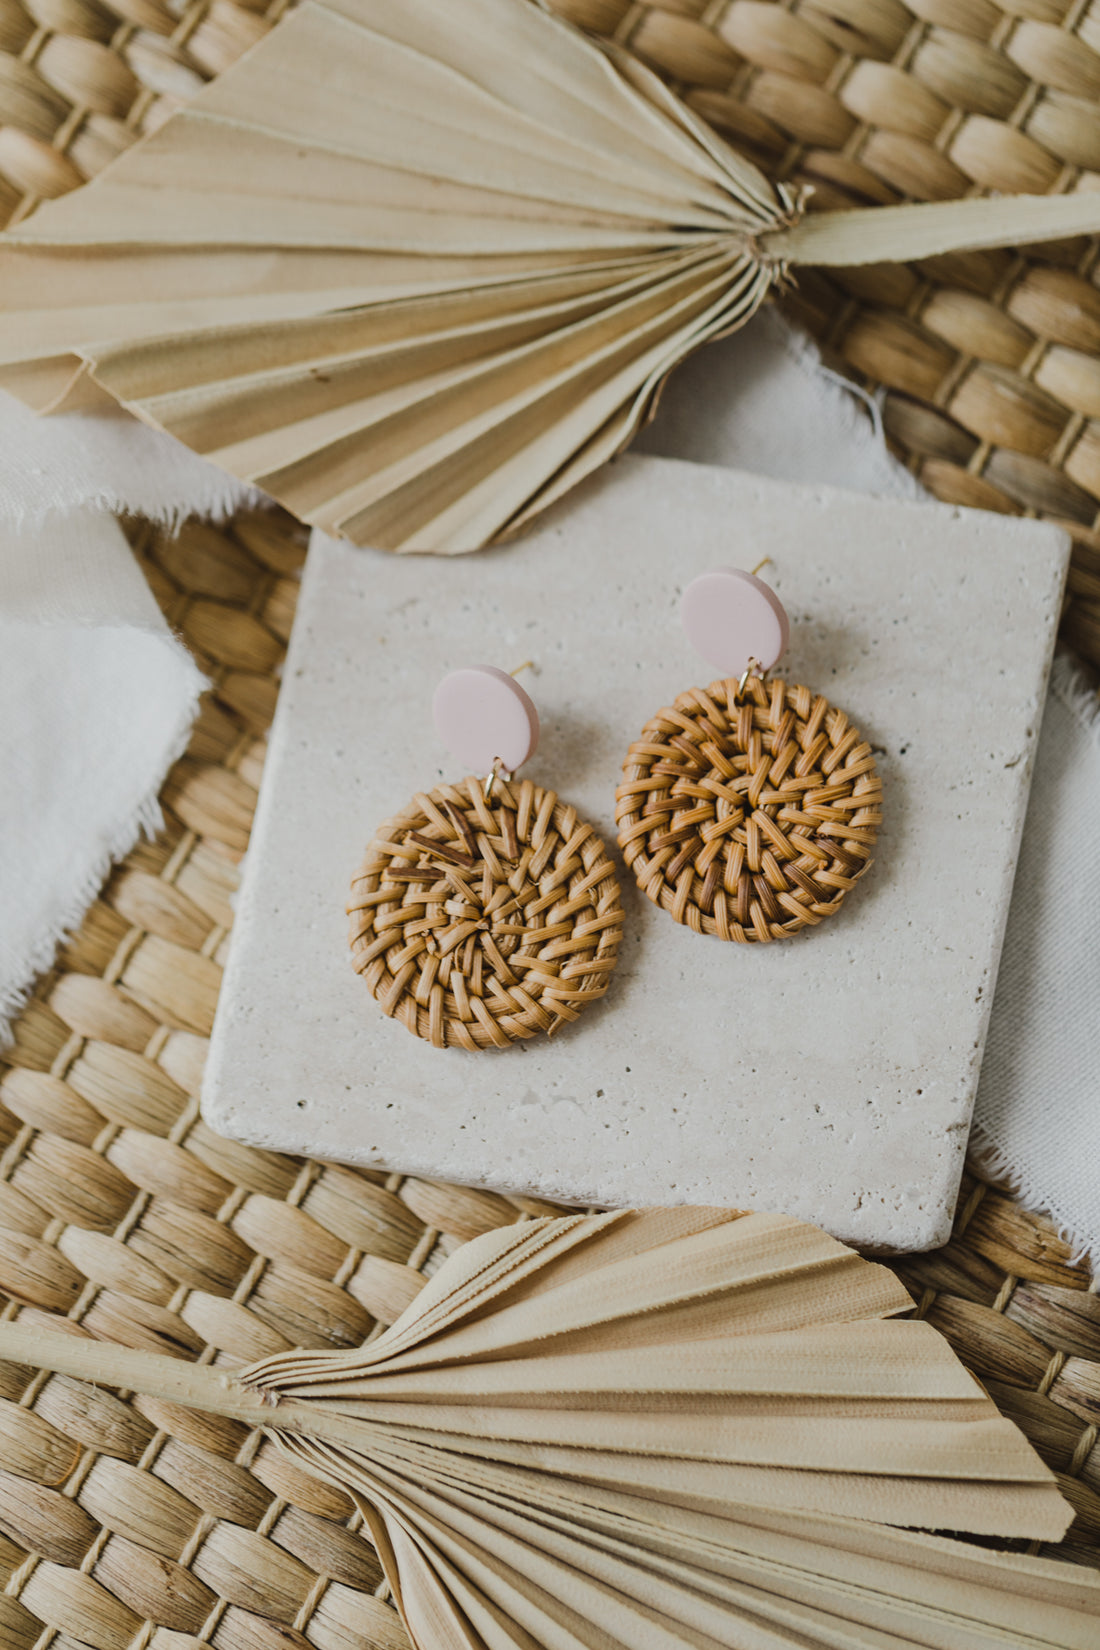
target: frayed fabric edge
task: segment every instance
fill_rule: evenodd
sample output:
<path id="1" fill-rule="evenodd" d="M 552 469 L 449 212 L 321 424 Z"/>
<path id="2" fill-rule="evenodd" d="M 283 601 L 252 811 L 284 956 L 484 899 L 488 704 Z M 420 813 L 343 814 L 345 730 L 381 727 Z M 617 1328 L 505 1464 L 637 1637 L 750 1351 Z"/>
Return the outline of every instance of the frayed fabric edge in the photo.
<path id="1" fill-rule="evenodd" d="M 158 796 L 167 772 L 186 750 L 202 693 L 210 685 L 187 654 L 183 680 L 187 687 L 170 739 L 166 741 L 164 759 L 126 820 L 120 824 L 99 854 L 89 863 L 66 906 L 28 951 L 19 970 L 19 977 L 0 985 L 0 1049 L 13 1043 L 13 1023 L 31 999 L 37 978 L 53 965 L 59 946 L 72 937 L 118 861 L 143 837 L 150 840 L 162 829 L 164 821 Z M 182 645 L 173 637 L 165 643 L 176 652 Z"/>
<path id="2" fill-rule="evenodd" d="M 1028 1211 L 1047 1215 L 1054 1224 L 1059 1236 L 1071 1250 L 1070 1265 L 1086 1262 L 1094 1272 L 1100 1271 L 1100 1233 L 1083 1229 L 1075 1218 L 1067 1215 L 1030 1175 L 1023 1174 L 1018 1166 L 990 1136 L 982 1124 L 974 1122 L 970 1139 L 970 1154 L 973 1162 L 993 1180 L 1004 1185 Z"/>
<path id="3" fill-rule="evenodd" d="M 1100 1232 L 1085 1229 L 1071 1216 L 1028 1174 L 1023 1173 L 1012 1157 L 996 1142 L 983 1124 L 975 1119 L 970 1138 L 970 1151 L 975 1163 L 994 1180 L 1005 1184 L 1029 1211 L 1048 1215 L 1061 1238 L 1071 1250 L 1071 1265 L 1086 1261 L 1094 1272 L 1100 1271 Z M 1061 649 L 1056 653 L 1049 680 L 1049 692 L 1055 695 L 1100 750 L 1100 694 L 1089 683 L 1078 660 L 1067 650 Z"/>
<path id="4" fill-rule="evenodd" d="M 22 533 L 41 527 L 62 517 L 86 510 L 116 517 L 136 517 L 175 533 L 189 520 L 195 519 L 223 524 L 239 511 L 277 507 L 269 496 L 256 488 L 243 486 L 227 477 L 183 495 L 161 499 L 126 497 L 113 489 L 103 489 L 77 501 L 46 505 L 36 509 L 14 509 L 0 516 L 0 523 Z"/>
<path id="5" fill-rule="evenodd" d="M 1054 658 L 1049 681 L 1049 691 L 1055 694 L 1068 711 L 1100 749 L 1100 692 L 1089 683 L 1080 662 L 1067 650 L 1059 650 Z"/>
<path id="6" fill-rule="evenodd" d="M 861 407 L 871 423 L 871 440 L 889 469 L 896 486 L 892 496 L 916 502 L 931 501 L 931 496 L 919 481 L 889 449 L 883 424 L 882 403 L 885 392 L 872 393 L 849 376 L 826 365 L 818 342 L 801 327 L 790 322 L 774 308 L 766 308 L 761 312 L 765 322 L 770 322 L 788 359 L 802 370 L 808 383 L 812 384 L 823 406 L 833 415 L 842 417 L 853 432 L 861 418 L 857 408 Z"/>

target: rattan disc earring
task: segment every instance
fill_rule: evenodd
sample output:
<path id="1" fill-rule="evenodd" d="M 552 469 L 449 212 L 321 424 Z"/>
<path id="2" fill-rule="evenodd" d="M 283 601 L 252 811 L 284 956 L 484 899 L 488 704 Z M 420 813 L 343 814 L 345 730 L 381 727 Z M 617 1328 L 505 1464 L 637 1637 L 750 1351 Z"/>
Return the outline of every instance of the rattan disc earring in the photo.
<path id="1" fill-rule="evenodd" d="M 627 863 L 647 897 L 695 931 L 746 944 L 787 938 L 835 913 L 856 881 L 868 870 L 881 816 L 881 787 L 870 746 L 839 709 L 811 689 L 766 676 L 787 648 L 789 622 L 778 597 L 763 581 L 742 570 L 722 569 L 698 577 L 684 592 L 682 615 L 687 638 L 721 676 L 705 689 L 689 689 L 650 720 L 628 752 L 616 798 L 617 837 Z"/>
<path id="2" fill-rule="evenodd" d="M 552 792 L 513 775 L 536 749 L 539 727 L 535 705 L 519 684 L 496 667 L 476 666 L 453 672 L 440 683 L 432 705 L 437 732 L 474 776 L 415 796 L 403 812 L 381 824 L 352 883 L 349 910 L 352 963 L 383 1011 L 437 1047 L 501 1048 L 539 1033 L 552 1034 L 605 993 L 617 958 L 623 915 L 614 865 L 598 833 Z"/>

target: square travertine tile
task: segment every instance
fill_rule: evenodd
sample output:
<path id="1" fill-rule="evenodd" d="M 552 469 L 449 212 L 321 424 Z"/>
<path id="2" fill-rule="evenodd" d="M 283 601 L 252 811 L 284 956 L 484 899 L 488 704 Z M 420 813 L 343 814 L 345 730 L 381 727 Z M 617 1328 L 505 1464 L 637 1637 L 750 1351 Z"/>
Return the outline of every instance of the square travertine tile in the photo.
<path id="1" fill-rule="evenodd" d="M 937 506 L 891 503 L 669 460 L 628 456 L 586 485 L 515 545 L 451 560 L 366 552 L 315 535 L 304 579 L 214 1033 L 202 1109 L 215 1129 L 263 1146 L 585 1204 L 696 1202 L 786 1210 L 857 1244 L 916 1250 L 944 1242 L 961 1170 L 1068 556 L 1068 538 L 1054 526 Z M 697 937 L 647 902 L 624 870 L 625 936 L 610 993 L 558 1036 L 477 1054 L 433 1048 L 383 1016 L 349 963 L 344 908 L 349 882 L 375 827 L 419 790 L 458 777 L 430 721 L 430 696 L 441 674 L 464 663 L 536 664 L 523 678 L 541 710 L 543 743 L 525 772 L 575 804 L 614 844 L 614 792 L 624 751 L 650 714 L 710 675 L 678 628 L 679 592 L 694 574 L 721 563 L 753 566 L 761 557 L 793 620 L 785 671 L 843 707 L 876 748 L 884 785 L 884 822 L 874 867 L 834 918 L 794 939 L 761 948 Z"/>

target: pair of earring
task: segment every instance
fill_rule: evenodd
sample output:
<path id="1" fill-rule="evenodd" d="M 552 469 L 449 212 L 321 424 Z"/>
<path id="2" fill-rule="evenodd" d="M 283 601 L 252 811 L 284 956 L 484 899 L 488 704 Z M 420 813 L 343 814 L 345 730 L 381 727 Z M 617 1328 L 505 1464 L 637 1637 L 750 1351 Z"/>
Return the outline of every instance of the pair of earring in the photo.
<path id="1" fill-rule="evenodd" d="M 415 796 L 404 812 L 382 824 L 353 880 L 349 907 L 352 963 L 385 1013 L 437 1047 L 502 1047 L 540 1033 L 552 1034 L 606 992 L 616 962 L 624 918 L 616 869 L 598 833 L 553 792 L 514 775 L 536 748 L 539 726 L 536 707 L 518 681 L 493 666 L 475 666 L 447 675 L 434 693 L 433 712 L 438 733 L 474 777 Z M 870 745 L 823 696 L 768 674 L 786 650 L 790 624 L 777 594 L 752 573 L 722 568 L 697 578 L 685 590 L 681 616 L 689 640 L 720 676 L 706 689 L 691 688 L 651 719 L 627 752 L 616 800 L 617 837 L 626 863 L 647 897 L 692 931 L 746 944 L 787 938 L 831 915 L 867 868 L 881 818 L 881 786 Z"/>

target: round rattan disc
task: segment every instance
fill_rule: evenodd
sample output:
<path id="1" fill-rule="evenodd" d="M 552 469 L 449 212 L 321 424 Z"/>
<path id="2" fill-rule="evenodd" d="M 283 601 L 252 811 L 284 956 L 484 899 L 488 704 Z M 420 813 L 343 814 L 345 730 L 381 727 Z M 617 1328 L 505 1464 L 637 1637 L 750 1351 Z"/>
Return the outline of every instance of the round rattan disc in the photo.
<path id="1" fill-rule="evenodd" d="M 881 817 L 881 785 L 870 748 L 844 714 L 806 687 L 749 677 L 739 697 L 737 679 L 687 691 L 649 721 L 627 755 L 615 803 L 620 847 L 643 892 L 682 924 L 725 940 L 763 942 L 790 936 L 834 913 L 854 883 L 867 870 Z"/>
<path id="2" fill-rule="evenodd" d="M 551 1034 L 606 992 L 622 932 L 620 890 L 612 861 L 597 832 L 554 794 L 531 783 L 499 780 L 487 801 L 482 779 L 471 779 L 416 796 L 406 810 L 380 827 L 353 882 L 349 907 L 351 960 L 385 1013 L 437 1047 L 503 1047 L 541 1032 Z"/>

